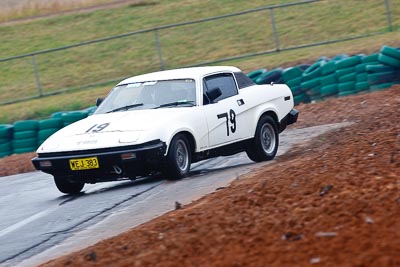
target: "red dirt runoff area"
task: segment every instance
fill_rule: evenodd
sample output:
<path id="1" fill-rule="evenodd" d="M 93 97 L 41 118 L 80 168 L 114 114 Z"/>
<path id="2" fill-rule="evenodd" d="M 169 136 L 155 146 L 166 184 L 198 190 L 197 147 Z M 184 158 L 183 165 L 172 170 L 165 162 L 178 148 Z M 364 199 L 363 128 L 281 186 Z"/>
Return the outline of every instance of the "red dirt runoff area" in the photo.
<path id="1" fill-rule="evenodd" d="M 344 121 L 355 122 L 350 126 L 320 136 L 308 144 L 296 147 L 272 164 L 237 179 L 229 186 L 113 238 L 105 240 L 93 246 L 49 262 L 41 266 L 400 266 L 400 86 L 382 91 L 332 99 L 317 103 L 298 106 L 300 115 L 297 128 Z"/>

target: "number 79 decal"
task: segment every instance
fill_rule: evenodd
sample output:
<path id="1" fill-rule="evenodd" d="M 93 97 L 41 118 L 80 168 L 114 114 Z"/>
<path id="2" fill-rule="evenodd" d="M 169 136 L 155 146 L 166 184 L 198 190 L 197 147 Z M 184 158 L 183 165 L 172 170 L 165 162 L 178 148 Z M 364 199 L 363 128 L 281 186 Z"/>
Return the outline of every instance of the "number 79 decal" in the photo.
<path id="1" fill-rule="evenodd" d="M 225 118 L 226 120 L 227 136 L 231 135 L 230 134 L 230 130 L 233 133 L 235 133 L 236 129 L 236 113 L 233 111 L 235 110 L 230 109 L 229 112 L 229 116 L 227 112 L 223 113 L 217 115 L 217 118 L 220 119 Z M 230 125 L 231 123 L 231 127 Z"/>

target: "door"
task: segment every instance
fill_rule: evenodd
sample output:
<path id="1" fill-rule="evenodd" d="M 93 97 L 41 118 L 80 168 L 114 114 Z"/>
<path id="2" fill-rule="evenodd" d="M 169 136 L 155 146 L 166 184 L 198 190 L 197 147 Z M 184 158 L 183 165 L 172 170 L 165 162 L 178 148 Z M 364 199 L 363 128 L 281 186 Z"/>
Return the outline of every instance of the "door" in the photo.
<path id="1" fill-rule="evenodd" d="M 203 80 L 203 103 L 205 115 L 207 122 L 209 134 L 209 148 L 230 143 L 243 138 L 242 133 L 244 132 L 239 130 L 243 125 L 239 118 L 241 113 L 244 109 L 244 102 L 240 97 L 236 83 L 232 73 L 220 73 L 205 77 Z M 221 92 L 220 96 L 212 101 L 207 97 L 207 93 L 216 88 L 219 88 Z"/>

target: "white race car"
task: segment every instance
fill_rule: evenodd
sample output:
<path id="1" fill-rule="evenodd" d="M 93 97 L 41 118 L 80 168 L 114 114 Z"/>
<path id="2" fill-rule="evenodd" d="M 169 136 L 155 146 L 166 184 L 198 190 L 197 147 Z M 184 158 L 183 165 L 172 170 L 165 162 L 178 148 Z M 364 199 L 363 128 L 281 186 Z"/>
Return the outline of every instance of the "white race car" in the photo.
<path id="1" fill-rule="evenodd" d="M 298 111 L 293 108 L 293 97 L 289 88 L 283 84 L 256 85 L 240 70 L 235 67 L 216 66 L 179 69 L 156 72 L 128 78 L 119 83 L 104 100 L 98 99 L 96 112 L 92 115 L 60 130 L 45 141 L 37 150 L 37 156 L 32 161 L 36 169 L 53 175 L 57 187 L 62 193 L 75 194 L 81 191 L 85 183 L 92 183 L 124 179 L 133 179 L 161 172 L 168 179 L 179 179 L 188 175 L 191 163 L 214 157 L 230 155 L 245 151 L 251 160 L 258 162 L 273 159 L 278 151 L 279 135 L 288 125 L 297 121 Z"/>

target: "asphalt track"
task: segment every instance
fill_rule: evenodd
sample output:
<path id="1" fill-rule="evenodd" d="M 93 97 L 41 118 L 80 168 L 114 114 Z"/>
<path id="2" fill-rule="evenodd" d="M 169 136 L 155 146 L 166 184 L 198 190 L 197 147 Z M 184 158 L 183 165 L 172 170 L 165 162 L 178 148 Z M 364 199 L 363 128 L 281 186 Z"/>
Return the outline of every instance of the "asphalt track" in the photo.
<path id="1" fill-rule="evenodd" d="M 75 196 L 64 195 L 57 190 L 50 175 L 39 172 L 35 172 L 4 177 L 0 177 L 0 266 L 35 266 L 51 259 L 93 244 L 101 240 L 118 234 L 174 209 L 176 202 L 187 204 L 207 194 L 228 186 L 234 180 L 245 174 L 266 164 L 274 164 L 274 161 L 259 163 L 254 163 L 248 159 L 245 152 L 228 157 L 221 157 L 200 162 L 192 165 L 190 176 L 179 181 L 168 181 L 161 178 L 146 178 L 134 181 L 112 182 L 85 186 L 82 194 Z M 283 154 L 296 144 L 302 144 L 315 137 L 327 131 L 349 125 L 344 123 L 319 126 L 301 129 L 288 129 L 280 135 L 280 146 L 278 152 L 278 157 Z"/>

